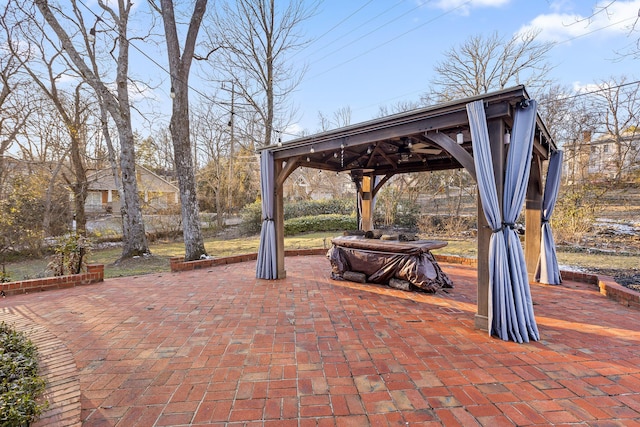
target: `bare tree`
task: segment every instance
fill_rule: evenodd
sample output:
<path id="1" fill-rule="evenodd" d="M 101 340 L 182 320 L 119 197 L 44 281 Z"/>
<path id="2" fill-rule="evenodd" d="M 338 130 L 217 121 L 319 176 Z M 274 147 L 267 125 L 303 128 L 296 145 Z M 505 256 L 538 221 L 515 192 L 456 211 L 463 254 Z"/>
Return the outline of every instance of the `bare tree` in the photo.
<path id="1" fill-rule="evenodd" d="M 318 113 L 318 118 L 320 125 L 320 132 L 328 131 L 329 130 L 347 126 L 351 124 L 352 111 L 350 106 L 345 106 L 340 108 L 334 112 L 331 118 L 327 116 L 321 112 Z"/>
<path id="2" fill-rule="evenodd" d="M 614 52 L 620 57 L 630 57 L 634 59 L 640 59 L 640 37 L 639 33 L 640 27 L 640 10 L 639 8 L 633 22 L 626 27 L 627 31 L 627 35 L 630 41 L 628 45 L 621 49 Z M 587 26 L 594 22 L 598 17 L 603 15 L 610 16 L 616 7 L 616 3 L 621 3 L 616 0 L 608 0 L 604 1 L 597 1 L 593 7 L 591 14 L 583 18 L 577 20 L 571 25 L 582 25 L 587 24 Z M 633 16 L 628 18 L 634 18 Z"/>
<path id="3" fill-rule="evenodd" d="M 87 134 L 86 129 L 89 113 L 89 103 L 82 94 L 82 79 L 70 93 L 59 87 L 59 82 L 66 77 L 75 76 L 74 72 L 67 67 L 65 61 L 60 61 L 61 55 L 52 44 L 46 33 L 37 31 L 43 25 L 38 25 L 32 20 L 26 20 L 10 28 L 5 26 L 7 34 L 7 47 L 18 63 L 40 90 L 52 103 L 69 135 L 70 146 L 67 150 L 73 170 L 73 177 L 68 177 L 64 174 L 74 197 L 74 208 L 77 230 L 84 235 L 86 231 L 86 222 L 85 205 L 88 189 L 85 162 L 86 138 Z"/>
<path id="4" fill-rule="evenodd" d="M 304 2 L 292 0 L 276 5 L 275 0 L 239 0 L 232 2 L 226 2 L 221 5 L 216 20 L 215 34 L 209 34 L 209 39 L 212 46 L 223 46 L 219 68 L 226 74 L 223 80 L 232 80 L 238 92 L 257 113 L 262 127 L 261 145 L 271 145 L 274 135 L 274 126 L 279 122 L 285 127 L 287 109 L 292 110 L 285 100 L 297 86 L 305 69 L 295 68 L 294 63 L 287 61 L 287 56 L 309 43 L 300 33 L 301 24 L 315 12 L 318 2 Z"/>
<path id="5" fill-rule="evenodd" d="M 0 197 L 4 193 L 4 182 L 6 178 L 5 161 L 5 155 L 24 127 L 32 111 L 27 101 L 29 92 L 24 81 L 19 74 L 19 63 L 7 48 L 8 44 L 7 32 L 3 31 L 0 40 L 2 47 L 0 47 L 0 81 L 2 85 L 0 89 Z M 5 8 L 1 17 L 1 25 L 7 29 L 7 8 Z"/>
<path id="6" fill-rule="evenodd" d="M 98 4 L 106 16 L 103 18 L 96 15 L 96 23 L 108 18 L 114 27 L 115 38 L 114 42 L 117 47 L 116 62 L 116 75 L 115 79 L 116 93 L 111 92 L 98 73 L 93 46 L 95 39 L 95 25 L 88 31 L 76 0 L 71 1 L 73 20 L 66 18 L 70 16 L 63 11 L 51 6 L 47 0 L 36 0 L 35 4 L 45 20 L 58 38 L 65 58 L 76 67 L 77 71 L 94 90 L 101 105 L 109 114 L 117 127 L 120 145 L 120 165 L 123 194 L 121 214 L 123 221 L 123 243 L 122 258 L 126 258 L 149 253 L 138 193 L 135 166 L 134 140 L 131 119 L 131 107 L 128 90 L 129 76 L 129 39 L 127 33 L 128 21 L 133 3 L 128 0 L 118 0 L 117 8 L 113 8 L 102 0 L 98 0 Z M 77 48 L 73 38 L 64 27 L 75 23 L 75 31 L 73 35 L 79 37 L 78 43 L 83 47 L 83 52 Z M 85 56 L 91 60 L 91 66 L 85 62 Z M 58 17 L 63 18 L 66 25 L 62 25 Z"/>
<path id="7" fill-rule="evenodd" d="M 185 247 L 185 260 L 195 260 L 206 254 L 200 226 L 199 211 L 196 190 L 196 184 L 190 138 L 189 103 L 188 93 L 189 89 L 188 81 L 198 34 L 203 17 L 206 10 L 207 0 L 196 0 L 186 35 L 183 52 L 181 51 L 176 22 L 173 0 L 160 0 L 160 7 L 152 3 L 161 14 L 163 19 L 171 79 L 173 103 L 170 130 L 172 136 L 174 152 L 174 160 L 180 192 L 183 231 Z"/>
<path id="8" fill-rule="evenodd" d="M 563 179 L 567 182 L 580 182 L 586 178 L 591 137 L 596 127 L 596 112 L 593 107 L 593 103 L 586 97 L 569 88 L 558 85 L 551 85 L 547 90 L 538 96 L 539 104 L 538 111 L 547 127 L 550 134 L 559 144 L 563 144 L 564 156 L 564 168 Z"/>
<path id="9" fill-rule="evenodd" d="M 604 141 L 611 141 L 613 148 L 613 153 L 601 153 L 605 156 L 609 155 L 612 161 L 607 164 L 613 167 L 614 173 L 613 178 L 614 182 L 618 182 L 631 171 L 640 167 L 640 112 L 640 85 L 636 82 L 629 82 L 627 76 L 611 77 L 608 81 L 603 81 L 598 84 L 599 90 L 593 92 L 592 96 L 596 109 L 599 113 L 597 117 L 597 129 L 604 135 L 600 138 Z"/>
<path id="10" fill-rule="evenodd" d="M 419 108 L 424 104 L 424 99 L 419 102 L 406 100 L 403 100 L 389 106 L 385 105 L 380 106 L 376 117 L 382 117 L 387 116 L 393 114 L 405 112 Z"/>
<path id="11" fill-rule="evenodd" d="M 537 32 L 527 32 L 522 34 L 517 34 L 506 40 L 495 32 L 487 37 L 481 35 L 469 37 L 462 45 L 447 52 L 444 60 L 436 64 L 435 71 L 436 76 L 433 82 L 433 92 L 437 101 L 448 101 L 454 99 L 482 94 L 495 90 L 499 90 L 515 84 L 523 84 L 531 88 L 540 88 L 545 86 L 547 82 L 546 76 L 550 68 L 546 57 L 552 46 L 548 43 L 536 43 Z"/>
<path id="12" fill-rule="evenodd" d="M 197 172 L 200 205 L 203 209 L 216 212 L 217 227 L 223 227 L 223 214 L 225 210 L 225 190 L 230 186 L 222 184 L 226 181 L 230 183 L 231 177 L 226 175 L 229 169 L 224 165 L 224 159 L 229 157 L 229 146 L 228 141 L 225 137 L 227 132 L 226 125 L 219 109 L 213 103 L 201 103 L 192 110 L 192 138 L 202 155 L 201 159 L 202 167 Z"/>

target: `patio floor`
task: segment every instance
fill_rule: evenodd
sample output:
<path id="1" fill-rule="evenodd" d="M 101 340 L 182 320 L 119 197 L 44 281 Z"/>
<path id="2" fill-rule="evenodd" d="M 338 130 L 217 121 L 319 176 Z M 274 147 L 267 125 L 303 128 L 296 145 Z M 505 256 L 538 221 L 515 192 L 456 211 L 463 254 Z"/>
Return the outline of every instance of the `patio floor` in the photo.
<path id="1" fill-rule="evenodd" d="M 373 285 L 331 281 L 329 261 L 323 256 L 286 258 L 286 280 L 268 281 L 255 279 L 255 261 L 194 271 L 112 279 L 96 285 L 4 298 L 0 314 L 21 318 L 45 329 L 66 345 L 77 366 L 80 387 L 81 419 L 84 426 L 178 426 L 182 425 L 259 426 L 289 426 L 520 425 L 640 425 L 640 311 L 627 308 L 599 294 L 595 286 L 574 282 L 553 286 L 531 285 L 541 341 L 527 344 L 504 342 L 474 328 L 476 270 L 470 267 L 440 263 L 455 285 L 455 289 L 434 295 L 398 291 Z"/>

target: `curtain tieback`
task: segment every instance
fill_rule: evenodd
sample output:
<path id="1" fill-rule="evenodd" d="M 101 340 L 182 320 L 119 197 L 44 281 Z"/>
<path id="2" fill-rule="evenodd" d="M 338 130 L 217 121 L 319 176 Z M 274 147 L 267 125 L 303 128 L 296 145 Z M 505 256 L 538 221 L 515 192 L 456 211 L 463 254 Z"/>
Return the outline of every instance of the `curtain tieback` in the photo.
<path id="1" fill-rule="evenodd" d="M 502 222 L 502 226 L 501 227 L 496 229 L 492 229 L 492 232 L 495 233 L 502 231 L 506 228 L 511 228 L 509 229 L 514 230 L 515 228 L 515 224 L 513 223 Z"/>
<path id="2" fill-rule="evenodd" d="M 265 217 L 264 216 L 263 221 L 274 221 L 274 219 L 270 217 Z"/>

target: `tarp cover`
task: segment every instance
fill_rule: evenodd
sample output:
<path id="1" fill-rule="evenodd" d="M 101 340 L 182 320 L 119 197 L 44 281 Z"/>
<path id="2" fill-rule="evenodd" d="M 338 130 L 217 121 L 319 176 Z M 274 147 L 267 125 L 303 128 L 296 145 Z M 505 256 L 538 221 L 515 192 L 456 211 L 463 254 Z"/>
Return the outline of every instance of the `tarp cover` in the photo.
<path id="1" fill-rule="evenodd" d="M 433 293 L 443 288 L 452 288 L 453 284 L 437 263 L 433 256 L 426 247 L 443 247 L 447 242 L 438 242 L 434 246 L 434 241 L 401 242 L 370 239 L 346 238 L 333 239 L 334 246 L 327 252 L 332 268 L 331 278 L 342 281 L 344 272 L 349 271 L 362 273 L 367 276 L 367 282 L 387 285 L 391 279 L 395 278 L 409 282 L 414 286 L 424 291 Z M 348 247 L 345 245 L 377 248 L 377 250 Z M 394 249 L 405 252 L 399 254 Z"/>

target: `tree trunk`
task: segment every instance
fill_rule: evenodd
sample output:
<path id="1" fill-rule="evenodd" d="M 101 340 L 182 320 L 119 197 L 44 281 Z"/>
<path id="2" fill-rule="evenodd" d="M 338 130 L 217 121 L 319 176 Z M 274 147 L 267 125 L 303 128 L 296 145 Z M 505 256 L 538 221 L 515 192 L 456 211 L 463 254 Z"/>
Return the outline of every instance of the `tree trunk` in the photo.
<path id="1" fill-rule="evenodd" d="M 150 253 L 146 236 L 140 203 L 137 183 L 133 129 L 132 131 L 130 105 L 128 93 L 128 59 L 129 43 L 127 35 L 126 21 L 120 20 L 118 36 L 120 48 L 118 53 L 117 70 L 117 101 L 119 107 L 116 114 L 111 113 L 118 130 L 121 148 L 120 159 L 120 164 L 124 198 L 121 209 L 123 226 L 127 230 L 126 234 L 128 238 L 123 245 L 122 258 L 128 258 Z"/>
<path id="2" fill-rule="evenodd" d="M 182 102 L 187 102 L 186 97 L 175 95 L 174 105 L 170 128 L 172 136 L 174 149 L 174 159 L 180 193 L 182 219 L 186 261 L 199 259 L 201 255 L 206 254 L 200 226 L 199 208 L 197 199 L 195 177 L 190 147 L 189 128 L 188 117 L 180 113 L 183 108 L 188 112 L 188 108 L 182 106 Z"/>
<path id="3" fill-rule="evenodd" d="M 123 241 L 122 258 L 130 258 L 134 256 L 139 256 L 150 252 L 148 246 L 142 215 L 139 198 L 135 166 L 135 155 L 133 147 L 133 134 L 130 126 L 126 129 L 121 129 L 118 125 L 121 148 L 120 165 L 124 199 L 121 200 L 121 210 L 124 232 L 127 239 Z"/>
<path id="4" fill-rule="evenodd" d="M 166 36 L 167 48 L 172 87 L 174 97 L 170 129 L 172 137 L 174 152 L 174 160 L 180 193 L 183 233 L 185 248 L 185 261 L 195 260 L 206 254 L 204 243 L 201 231 L 194 170 L 190 139 L 190 129 L 188 91 L 188 79 L 198 31 L 206 8 L 207 0 L 197 0 L 194 8 L 186 38 L 184 50 L 181 56 L 172 0 L 161 0 L 162 14 Z"/>
<path id="5" fill-rule="evenodd" d="M 97 95 L 113 119 L 118 130 L 121 148 L 120 164 L 122 179 L 123 195 L 121 208 L 123 224 L 123 242 L 122 259 L 144 254 L 149 252 L 140 205 L 136 179 L 134 145 L 128 90 L 129 41 L 127 37 L 127 26 L 131 2 L 118 1 L 118 8 L 120 15 L 116 20 L 118 45 L 116 80 L 117 98 L 101 80 L 96 70 L 90 69 L 85 62 L 84 58 L 75 47 L 65 29 L 61 26 L 46 0 L 35 0 L 36 5 L 49 25 L 59 38 L 65 53 Z"/>

